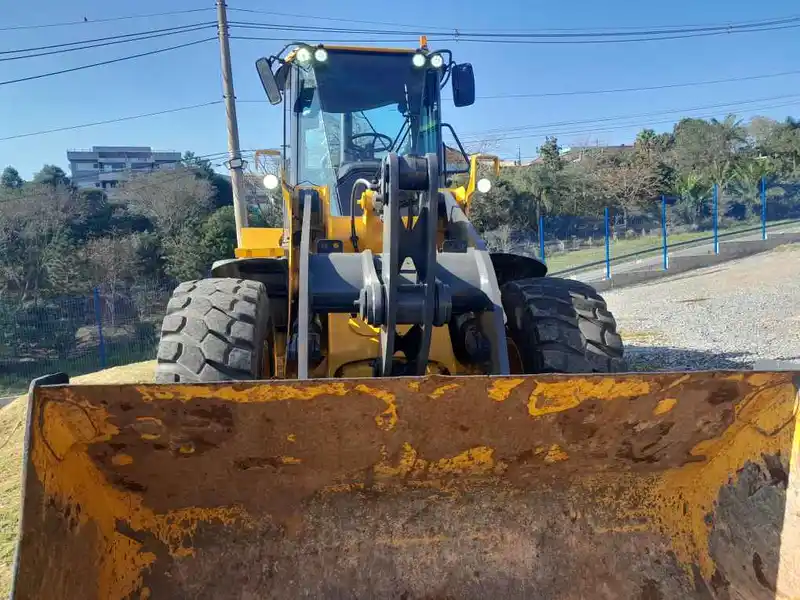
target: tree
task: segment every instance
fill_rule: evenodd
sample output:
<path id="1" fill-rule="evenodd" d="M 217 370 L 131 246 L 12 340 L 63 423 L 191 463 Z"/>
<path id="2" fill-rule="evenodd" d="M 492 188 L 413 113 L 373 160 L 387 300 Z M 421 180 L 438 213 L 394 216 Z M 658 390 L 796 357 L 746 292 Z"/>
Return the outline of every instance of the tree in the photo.
<path id="1" fill-rule="evenodd" d="M 708 202 L 711 192 L 712 186 L 710 182 L 696 173 L 687 173 L 677 178 L 674 185 L 672 192 L 679 197 L 677 208 L 684 220 L 689 223 L 698 224 L 701 218 L 708 213 Z"/>
<path id="2" fill-rule="evenodd" d="M 237 242 L 233 206 L 217 209 L 203 224 L 201 228 L 201 244 L 206 261 L 209 266 L 216 260 L 233 257 Z"/>
<path id="3" fill-rule="evenodd" d="M 137 235 L 133 235 L 104 237 L 91 240 L 85 245 L 85 254 L 91 283 L 93 287 L 101 287 L 112 326 L 116 324 L 116 310 L 119 297 L 133 282 L 140 273 L 139 248 L 139 239 Z"/>
<path id="4" fill-rule="evenodd" d="M 16 168 L 12 166 L 7 166 L 3 171 L 0 177 L 0 187 L 14 190 L 22 188 L 24 184 L 24 182 Z"/>
<path id="5" fill-rule="evenodd" d="M 69 221 L 70 196 L 67 188 L 45 185 L 32 185 L 23 189 L 20 197 L 5 200 L 0 211 L 0 294 L 16 298 L 21 302 L 36 301 L 52 289 L 50 277 L 52 262 L 62 254 Z"/>
<path id="6" fill-rule="evenodd" d="M 755 157 L 741 160 L 735 169 L 731 183 L 732 191 L 741 197 L 742 217 L 756 212 L 761 203 L 761 191 L 762 179 L 774 172 L 773 168 L 768 157 Z"/>
<path id="7" fill-rule="evenodd" d="M 56 187 L 60 185 L 69 186 L 70 182 L 69 178 L 61 168 L 55 165 L 49 165 L 45 164 L 39 172 L 34 175 L 33 182 L 37 184 L 46 185 Z"/>
<path id="8" fill-rule="evenodd" d="M 561 154 L 561 147 L 558 145 L 557 138 L 547 136 L 544 144 L 539 149 L 539 156 L 541 157 L 543 165 L 548 169 L 552 171 L 560 171 L 564 166 Z"/>
<path id="9" fill-rule="evenodd" d="M 658 180 L 655 172 L 650 164 L 631 160 L 615 165 L 608 165 L 600 170 L 597 175 L 600 186 L 606 196 L 622 209 L 623 215 L 623 226 L 627 227 L 629 211 L 641 206 L 645 201 L 650 200 L 657 195 L 658 187 Z"/>
<path id="10" fill-rule="evenodd" d="M 118 195 L 119 200 L 124 201 L 132 211 L 149 219 L 165 238 L 174 235 L 187 224 L 197 225 L 209 212 L 213 193 L 211 185 L 208 180 L 196 177 L 193 171 L 182 167 L 172 171 L 159 171 L 134 177 L 122 187 Z"/>
<path id="11" fill-rule="evenodd" d="M 183 156 L 182 160 L 182 164 L 186 167 L 196 171 L 200 175 L 207 179 L 211 179 L 215 174 L 210 160 L 203 158 L 197 156 L 194 152 L 186 151 Z"/>

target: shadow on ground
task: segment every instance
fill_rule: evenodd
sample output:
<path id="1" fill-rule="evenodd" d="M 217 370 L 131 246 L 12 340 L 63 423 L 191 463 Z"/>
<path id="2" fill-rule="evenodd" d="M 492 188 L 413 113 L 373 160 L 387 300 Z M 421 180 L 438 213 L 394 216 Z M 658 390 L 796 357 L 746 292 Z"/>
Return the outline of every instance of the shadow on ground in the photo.
<path id="1" fill-rule="evenodd" d="M 717 370 L 751 370 L 755 361 L 760 358 L 748 352 L 717 353 L 692 349 L 669 347 L 661 347 L 642 345 L 626 345 L 625 350 L 625 358 L 628 371 L 642 372 L 663 371 L 694 371 Z"/>

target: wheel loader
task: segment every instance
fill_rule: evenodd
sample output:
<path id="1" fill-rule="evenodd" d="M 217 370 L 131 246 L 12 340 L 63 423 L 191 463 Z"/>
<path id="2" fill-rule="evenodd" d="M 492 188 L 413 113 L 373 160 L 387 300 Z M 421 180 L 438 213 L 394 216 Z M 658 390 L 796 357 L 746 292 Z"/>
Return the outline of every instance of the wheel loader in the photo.
<path id="1" fill-rule="evenodd" d="M 211 278 L 179 284 L 168 304 L 158 348 L 154 383 L 137 385 L 70 385 L 67 374 L 54 374 L 31 383 L 24 462 L 23 508 L 12 595 L 17 600 L 351 598 L 436 599 L 518 598 L 555 599 L 800 598 L 797 373 L 757 371 L 627 373 L 615 320 L 601 296 L 588 284 L 552 277 L 536 258 L 490 252 L 469 218 L 471 202 L 491 185 L 479 172 L 492 157 L 467 155 L 444 116 L 443 90 L 449 83 L 455 108 L 475 103 L 473 67 L 422 41 L 417 48 L 396 49 L 294 44 L 255 64 L 268 99 L 283 110 L 284 135 L 279 172 L 263 182 L 284 206 L 282 228 L 249 227 L 244 206 L 236 255 L 214 263 Z M 443 130 L 457 140 L 451 147 L 443 144 Z"/>

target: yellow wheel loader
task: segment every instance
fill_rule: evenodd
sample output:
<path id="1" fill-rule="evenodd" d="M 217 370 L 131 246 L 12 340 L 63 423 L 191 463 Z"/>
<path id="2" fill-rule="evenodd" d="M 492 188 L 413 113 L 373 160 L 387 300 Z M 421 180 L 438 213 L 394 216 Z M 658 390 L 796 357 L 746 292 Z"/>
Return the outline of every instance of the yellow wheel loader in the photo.
<path id="1" fill-rule="evenodd" d="M 247 228 L 243 206 L 236 257 L 214 263 L 211 278 L 177 286 L 163 322 L 154 384 L 78 386 L 61 373 L 32 382 L 27 425 L 22 519 L 12 595 L 17 600 L 352 598 L 432 599 L 537 598 L 727 599 L 800 597 L 800 580 L 797 380 L 792 372 L 624 373 L 622 342 L 604 300 L 588 285 L 547 276 L 545 265 L 529 257 L 490 252 L 468 219 L 470 202 L 490 184 L 478 179 L 479 157 L 444 147 L 442 112 L 441 91 L 449 79 L 456 107 L 475 102 L 473 68 L 423 44 L 407 51 L 295 44 L 255 63 L 270 102 L 283 105 L 284 138 L 280 175 L 264 178 L 284 204 L 283 228 Z"/>

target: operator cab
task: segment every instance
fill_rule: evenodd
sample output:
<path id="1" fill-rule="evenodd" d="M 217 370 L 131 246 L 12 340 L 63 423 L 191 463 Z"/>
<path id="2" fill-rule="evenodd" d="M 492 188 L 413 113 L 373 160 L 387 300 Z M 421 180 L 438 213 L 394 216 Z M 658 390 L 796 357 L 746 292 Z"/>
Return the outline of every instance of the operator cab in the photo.
<path id="1" fill-rule="evenodd" d="M 442 82 L 452 76 L 455 105 L 464 106 L 474 102 L 474 82 L 471 65 L 456 65 L 443 59 L 450 51 L 430 52 L 426 50 L 382 50 L 301 45 L 284 59 L 277 57 L 258 60 L 257 67 L 270 101 L 275 105 L 284 99 L 284 139 L 283 166 L 287 185 L 310 185 L 329 188 L 331 210 L 334 216 L 361 215 L 361 208 L 352 200 L 364 189 L 354 190 L 359 179 L 373 181 L 378 177 L 383 159 L 389 151 L 404 155 L 423 156 L 427 153 L 438 153 L 440 166 L 445 164 L 440 105 Z M 276 61 L 281 65 L 273 76 L 271 67 Z M 441 174 L 443 182 L 446 169 L 443 165 Z"/>

